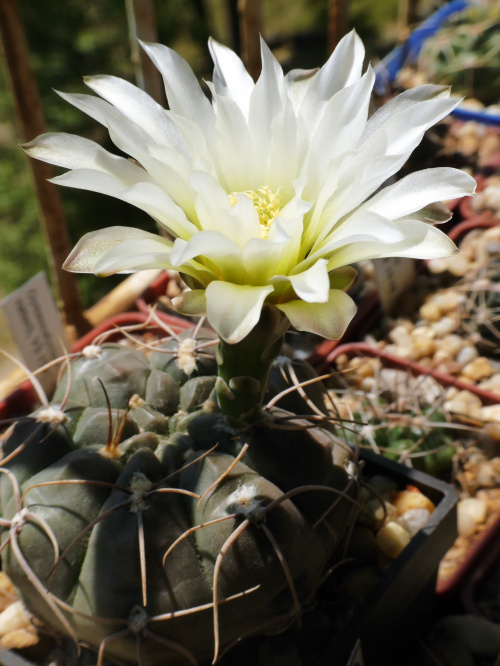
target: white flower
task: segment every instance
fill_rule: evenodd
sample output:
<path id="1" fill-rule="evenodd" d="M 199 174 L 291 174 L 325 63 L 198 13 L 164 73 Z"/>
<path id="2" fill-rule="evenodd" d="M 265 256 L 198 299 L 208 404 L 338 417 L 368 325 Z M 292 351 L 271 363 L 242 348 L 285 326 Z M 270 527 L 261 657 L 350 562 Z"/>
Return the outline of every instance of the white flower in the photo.
<path id="1" fill-rule="evenodd" d="M 142 45 L 163 75 L 170 108 L 166 111 L 134 85 L 112 76 L 92 76 L 85 83 L 101 97 L 61 94 L 67 100 L 106 126 L 115 145 L 133 160 L 113 155 L 92 141 L 67 134 L 45 134 L 24 147 L 31 156 L 71 169 L 53 182 L 115 196 L 145 210 L 169 233 L 171 240 L 136 229 L 114 227 L 87 234 L 79 242 L 64 265 L 69 270 L 103 275 L 160 267 L 179 270 L 192 288 L 175 303 L 181 312 L 206 315 L 221 338 L 233 344 L 244 338 L 258 321 L 264 302 L 277 306 L 297 329 L 315 332 L 332 339 L 340 338 L 356 309 L 346 292 L 355 273 L 348 265 L 363 259 L 390 256 L 433 258 L 454 253 L 454 244 L 432 224 L 450 218 L 446 207 L 435 202 L 471 194 L 476 182 L 459 170 L 444 168 L 422 170 L 380 190 L 381 185 L 397 172 L 420 141 L 426 129 L 449 113 L 458 103 L 444 87 L 427 85 L 404 92 L 367 118 L 374 74 L 370 67 L 362 74 L 364 48 L 354 31 L 343 39 L 326 64 L 318 71 L 295 70 L 286 75 L 266 45 L 262 43 L 262 74 L 255 84 L 233 51 L 211 40 L 209 43 L 215 66 L 210 103 L 185 60 L 163 45 Z"/>

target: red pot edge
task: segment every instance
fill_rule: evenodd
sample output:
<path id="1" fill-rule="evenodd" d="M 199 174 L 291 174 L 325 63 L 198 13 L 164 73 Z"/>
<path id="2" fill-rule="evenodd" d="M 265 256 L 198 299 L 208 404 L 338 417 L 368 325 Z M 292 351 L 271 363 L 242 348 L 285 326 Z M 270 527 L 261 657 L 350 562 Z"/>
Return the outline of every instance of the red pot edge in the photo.
<path id="1" fill-rule="evenodd" d="M 460 242 L 468 232 L 478 229 L 485 229 L 494 227 L 500 225 L 500 219 L 495 217 L 491 211 L 489 211 L 482 214 L 476 214 L 466 219 L 454 227 L 448 234 L 449 238 L 456 243 Z"/>
<path id="2" fill-rule="evenodd" d="M 436 589 L 437 595 L 444 598 L 455 594 L 459 590 L 463 606 L 468 613 L 475 614 L 481 614 L 474 600 L 475 592 L 478 585 L 487 572 L 500 556 L 500 514 L 485 531 L 468 552 L 465 559 L 455 573 L 449 579 L 439 582 Z"/>
<path id="3" fill-rule="evenodd" d="M 341 354 L 346 354 L 351 356 L 357 353 L 373 357 L 378 357 L 384 360 L 392 366 L 401 369 L 409 369 L 414 375 L 428 375 L 432 377 L 442 385 L 448 387 L 455 387 L 461 390 L 466 390 L 478 396 L 485 405 L 500 404 L 500 395 L 481 389 L 474 385 L 459 379 L 449 374 L 433 370 L 414 361 L 402 358 L 366 343 L 362 342 L 354 342 L 340 345 L 330 352 L 324 361 L 330 366 L 336 358 Z"/>
<path id="4" fill-rule="evenodd" d="M 75 342 L 71 347 L 71 353 L 77 353 L 83 350 L 86 346 L 91 345 L 98 336 L 116 328 L 116 335 L 110 335 L 107 341 L 111 341 L 121 334 L 117 327 L 146 324 L 150 315 L 149 310 L 148 313 L 140 312 L 127 312 L 114 315 L 97 326 Z M 30 381 L 26 379 L 11 393 L 0 401 L 0 422 L 16 418 L 29 413 L 35 409 L 39 401 L 37 394 Z M 163 313 L 157 313 L 159 320 L 171 328 L 175 333 L 192 328 L 193 324 L 183 319 Z M 152 330 L 166 332 L 152 322 Z"/>

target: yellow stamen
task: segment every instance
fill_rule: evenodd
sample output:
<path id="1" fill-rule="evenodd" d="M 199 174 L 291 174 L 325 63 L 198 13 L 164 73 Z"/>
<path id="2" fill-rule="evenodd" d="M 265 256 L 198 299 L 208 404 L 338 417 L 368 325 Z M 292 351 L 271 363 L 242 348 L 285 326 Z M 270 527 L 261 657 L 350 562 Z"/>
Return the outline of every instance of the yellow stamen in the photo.
<path id="1" fill-rule="evenodd" d="M 257 211 L 259 218 L 261 230 L 261 238 L 266 239 L 268 238 L 271 225 L 275 218 L 279 216 L 282 210 L 280 193 L 278 189 L 274 194 L 267 185 L 254 191 L 247 191 L 239 193 L 234 192 L 229 195 L 230 205 L 236 205 L 238 194 L 243 194 L 252 200 L 253 204 Z"/>

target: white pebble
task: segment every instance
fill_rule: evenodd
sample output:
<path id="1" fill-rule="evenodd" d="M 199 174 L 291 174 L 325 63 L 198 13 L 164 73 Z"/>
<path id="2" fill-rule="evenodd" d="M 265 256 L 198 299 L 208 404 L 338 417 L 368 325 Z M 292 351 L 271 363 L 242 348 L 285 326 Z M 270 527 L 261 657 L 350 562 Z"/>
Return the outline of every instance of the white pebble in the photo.
<path id="1" fill-rule="evenodd" d="M 365 509 L 372 518 L 376 525 L 381 525 L 396 518 L 397 516 L 397 512 L 394 506 L 386 501 L 383 506 L 379 499 L 373 499 L 365 504 Z"/>
<path id="2" fill-rule="evenodd" d="M 471 345 L 466 345 L 461 349 L 457 355 L 456 359 L 461 365 L 465 365 L 472 361 L 479 356 L 477 349 Z"/>
<path id="3" fill-rule="evenodd" d="M 490 377 L 493 373 L 493 369 L 489 360 L 485 357 L 481 356 L 466 364 L 462 369 L 463 375 L 469 380 L 476 382 L 482 379 Z"/>
<path id="4" fill-rule="evenodd" d="M 411 337 L 407 329 L 404 325 L 397 325 L 390 331 L 389 336 L 390 340 L 396 345 L 403 346 L 403 347 L 411 345 Z"/>
<path id="5" fill-rule="evenodd" d="M 496 485 L 498 478 L 498 476 L 494 467 L 490 462 L 486 462 L 481 465 L 478 471 L 476 476 L 476 480 L 479 486 L 484 487 L 492 487 Z"/>
<path id="6" fill-rule="evenodd" d="M 438 321 L 433 323 L 432 328 L 438 337 L 443 337 L 447 335 L 452 334 L 458 327 L 458 323 L 455 317 L 448 316 L 444 316 Z"/>
<path id="7" fill-rule="evenodd" d="M 487 514 L 487 504 L 482 500 L 475 498 L 467 498 L 460 501 L 458 505 L 458 531 L 460 536 L 466 537 L 470 536 L 476 532 L 479 525 L 485 522 Z"/>
<path id="8" fill-rule="evenodd" d="M 454 334 L 450 334 L 443 337 L 441 342 L 444 348 L 449 353 L 453 356 L 456 356 L 464 346 L 464 342 L 463 338 L 458 335 Z"/>
<path id="9" fill-rule="evenodd" d="M 472 417 L 479 417 L 480 413 L 481 413 L 482 403 L 479 397 L 469 391 L 464 390 L 458 392 L 452 399 L 448 400 L 444 403 L 444 409 L 450 412 L 465 414 Z"/>
<path id="10" fill-rule="evenodd" d="M 379 548 L 383 554 L 392 559 L 395 559 L 409 543 L 411 539 L 409 532 L 399 524 L 393 521 L 389 521 L 377 534 L 376 539 Z"/>
<path id="11" fill-rule="evenodd" d="M 480 411 L 482 419 L 486 421 L 500 422 L 500 403 L 495 405 L 491 405 L 482 407 Z"/>
<path id="12" fill-rule="evenodd" d="M 407 511 L 401 516 L 398 518 L 397 522 L 409 532 L 412 537 L 427 524 L 431 513 L 427 509 L 421 508 L 415 508 Z"/>

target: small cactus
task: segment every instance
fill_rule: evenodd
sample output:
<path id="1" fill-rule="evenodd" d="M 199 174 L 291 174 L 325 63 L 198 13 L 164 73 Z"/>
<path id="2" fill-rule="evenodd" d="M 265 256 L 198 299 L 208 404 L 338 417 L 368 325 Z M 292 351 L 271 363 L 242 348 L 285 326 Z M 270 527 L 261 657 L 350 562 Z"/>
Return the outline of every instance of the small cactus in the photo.
<path id="1" fill-rule="evenodd" d="M 355 357 L 348 366 L 342 366 L 343 372 L 337 380 L 341 386 L 332 389 L 331 394 L 334 407 L 341 412 L 346 438 L 355 444 L 373 449 L 384 456 L 437 477 L 450 479 L 455 458 L 460 447 L 458 433 L 461 429 L 468 430 L 468 426 L 455 422 L 445 406 L 445 391 L 429 376 L 412 377 L 409 372 L 382 367 L 379 359 Z M 361 386 L 353 392 L 351 382 L 356 382 L 356 365 L 364 376 Z M 367 369 L 374 373 L 366 376 Z M 355 371 L 350 374 L 349 366 Z M 470 431 L 476 430 L 470 425 Z"/>
<path id="2" fill-rule="evenodd" d="M 275 364 L 267 397 L 274 403 L 253 427 L 243 429 L 216 410 L 213 337 L 202 330 L 185 332 L 151 347 L 148 357 L 141 349 L 121 344 L 102 344 L 85 349 L 67 368 L 51 402 L 15 424 L 4 445 L 4 462 L 0 470 L 0 523 L 3 528 L 2 563 L 31 612 L 78 643 L 95 647 L 100 665 L 106 656 L 146 666 L 193 663 L 219 655 L 236 642 L 255 634 L 281 631 L 299 618 L 303 606 L 311 603 L 349 524 L 357 512 L 356 485 L 344 466 L 352 457 L 340 446 L 330 428 L 311 427 L 306 415 L 324 410 L 323 393 L 313 384 L 291 401 L 300 417 L 282 409 L 278 399 L 285 377 L 312 381 L 314 373 L 301 363 L 296 370 L 284 359 Z M 284 407 L 291 396 L 284 391 Z"/>
<path id="3" fill-rule="evenodd" d="M 497 257 L 492 257 L 489 263 L 468 274 L 457 288 L 466 294 L 462 304 L 461 317 L 461 329 L 471 342 L 477 347 L 480 352 L 490 356 L 496 355 L 500 350 L 500 272 Z"/>
<path id="4" fill-rule="evenodd" d="M 500 50 L 499 46 L 500 24 L 500 9 L 496 3 L 488 2 L 481 5 L 474 4 L 452 15 L 436 34 L 428 39 L 423 46 L 418 63 L 419 69 L 424 72 L 429 82 L 449 85 L 453 87 L 454 92 L 477 98 L 484 104 L 498 103 L 500 96 Z"/>

